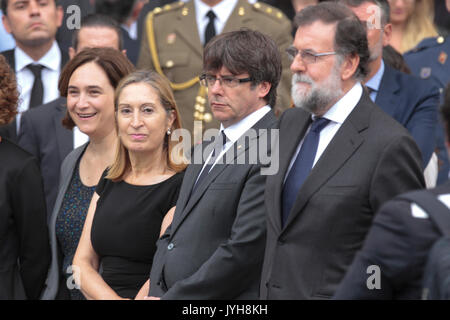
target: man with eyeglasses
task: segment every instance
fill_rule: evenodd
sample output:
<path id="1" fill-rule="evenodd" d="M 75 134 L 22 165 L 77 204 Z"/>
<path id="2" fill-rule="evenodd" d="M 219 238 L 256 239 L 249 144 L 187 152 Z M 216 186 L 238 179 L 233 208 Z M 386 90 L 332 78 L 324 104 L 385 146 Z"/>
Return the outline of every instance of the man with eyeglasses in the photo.
<path id="1" fill-rule="evenodd" d="M 180 111 L 182 120 L 182 127 L 190 131 L 193 145 L 201 142 L 203 133 L 208 129 L 213 128 L 217 129 L 220 124 L 212 115 L 212 111 L 209 107 L 208 98 L 205 87 L 200 86 L 198 76 L 202 70 L 202 55 L 204 46 L 216 35 L 245 28 L 257 30 L 271 37 L 277 44 L 282 53 L 292 41 L 292 24 L 280 10 L 266 4 L 258 2 L 251 5 L 247 0 L 189 0 L 169 4 L 156 9 L 147 16 L 137 67 L 154 70 L 168 78 L 174 91 L 174 96 Z M 278 89 L 277 104 L 273 106 L 277 116 L 291 106 L 290 89 L 289 60 L 283 55 L 282 60 L 283 72 Z"/>
<path id="2" fill-rule="evenodd" d="M 425 174 L 426 187 L 435 187 L 438 176 L 438 157 L 441 164 L 439 182 L 448 181 L 448 159 L 444 141 L 444 131 L 438 120 L 439 91 L 437 85 L 429 79 L 425 80 L 399 71 L 390 66 L 383 58 L 383 48 L 389 43 L 392 33 L 392 25 L 389 20 L 390 12 L 388 0 L 340 0 L 355 13 L 365 26 L 367 35 L 370 54 L 369 63 L 369 72 L 364 80 L 365 85 L 369 90 L 371 99 L 384 111 L 390 115 L 407 129 L 416 142 L 422 154 L 422 163 Z M 437 148 L 437 156 L 433 154 Z"/>
<path id="3" fill-rule="evenodd" d="M 193 162 L 186 170 L 172 223 L 158 242 L 150 276 L 150 296 L 165 299 L 214 299 L 257 299 L 265 242 L 265 230 L 264 186 L 266 177 L 262 169 L 268 164 L 250 161 L 250 156 L 262 152 L 270 156 L 271 148 L 262 140 L 271 141 L 267 135 L 276 125 L 276 118 L 272 109 L 276 101 L 276 90 L 281 74 L 281 58 L 277 45 L 272 39 L 257 31 L 243 30 L 222 34 L 211 40 L 204 49 L 204 73 L 201 77 L 201 82 L 208 90 L 208 97 L 213 115 L 222 124 L 213 142 L 206 141 L 195 148 Z M 198 162 L 198 155 L 204 157 Z"/>
<path id="4" fill-rule="evenodd" d="M 369 51 L 364 26 L 346 6 L 332 2 L 325 2 L 304 9 L 296 15 L 294 22 L 297 28 L 293 45 L 286 51 L 292 60 L 292 97 L 296 108 L 287 110 L 280 119 L 279 172 L 267 178 L 265 196 L 267 215 L 267 241 L 260 289 L 261 299 L 324 299 L 331 298 L 350 264 L 356 252 L 362 245 L 376 211 L 382 203 L 405 191 L 424 187 L 420 152 L 414 141 L 405 129 L 373 103 L 361 83 L 368 71 Z"/>

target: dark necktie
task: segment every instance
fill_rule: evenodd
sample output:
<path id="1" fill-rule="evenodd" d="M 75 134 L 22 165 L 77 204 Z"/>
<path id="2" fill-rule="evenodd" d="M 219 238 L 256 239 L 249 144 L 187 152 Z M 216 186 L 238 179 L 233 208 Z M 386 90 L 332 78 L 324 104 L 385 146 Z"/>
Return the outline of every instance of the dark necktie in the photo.
<path id="1" fill-rule="evenodd" d="M 196 191 L 195 190 L 201 183 L 205 178 L 208 174 L 211 169 L 212 166 L 223 149 L 228 139 L 227 138 L 224 132 L 225 131 L 222 131 L 220 136 L 217 138 L 218 142 L 215 142 L 215 146 L 211 156 L 208 162 L 204 167 L 202 172 L 193 188 L 192 192 Z"/>
<path id="2" fill-rule="evenodd" d="M 44 68 L 42 65 L 38 64 L 36 65 L 30 64 L 26 67 L 33 73 L 34 77 L 34 81 L 31 93 L 30 101 L 29 106 L 30 109 L 37 106 L 41 105 L 43 102 L 43 84 L 41 74 L 42 69 Z"/>
<path id="3" fill-rule="evenodd" d="M 368 93 L 370 98 L 372 99 L 372 93 L 375 92 L 376 92 L 376 90 L 370 87 L 366 86 L 367 90 Z"/>
<path id="4" fill-rule="evenodd" d="M 283 188 L 282 199 L 282 227 L 287 220 L 291 209 L 297 197 L 298 192 L 311 171 L 317 151 L 320 135 L 320 131 L 328 124 L 330 120 L 323 118 L 316 118 L 313 122 L 309 131 L 305 138 L 298 154 L 289 173 Z"/>
<path id="5" fill-rule="evenodd" d="M 214 23 L 214 19 L 217 17 L 211 9 L 207 14 L 206 16 L 209 18 L 209 22 L 205 30 L 205 39 L 204 46 L 206 46 L 206 45 L 216 34 Z"/>

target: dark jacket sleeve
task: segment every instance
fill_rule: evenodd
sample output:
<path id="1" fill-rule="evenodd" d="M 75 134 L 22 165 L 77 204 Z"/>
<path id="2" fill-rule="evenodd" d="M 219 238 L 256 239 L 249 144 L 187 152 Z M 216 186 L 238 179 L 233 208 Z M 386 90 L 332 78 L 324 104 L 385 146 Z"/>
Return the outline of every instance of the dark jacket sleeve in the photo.
<path id="1" fill-rule="evenodd" d="M 264 254 L 264 248 L 266 233 L 265 221 L 264 190 L 266 176 L 260 175 L 260 166 L 254 166 L 249 172 L 237 206 L 236 215 L 233 223 L 228 241 L 220 244 L 217 249 L 211 256 L 194 274 L 174 284 L 161 298 L 169 300 L 184 299 L 216 299 L 226 297 L 235 297 L 248 289 L 256 274 L 260 275 L 262 264 L 262 258 Z M 233 279 L 233 281 L 225 281 L 225 279 Z M 216 286 L 219 282 L 222 286 Z"/>
<path id="2" fill-rule="evenodd" d="M 426 167 L 436 147 L 436 133 L 438 122 L 438 109 L 440 93 L 437 87 L 427 83 L 423 84 L 427 84 L 422 93 L 423 93 L 417 103 L 411 117 L 406 124 L 406 127 L 413 137 L 422 153 L 422 159 L 425 167 Z"/>
<path id="3" fill-rule="evenodd" d="M 385 204 L 377 214 L 361 251 L 358 253 L 340 285 L 334 297 L 336 299 L 421 299 L 421 292 L 423 271 L 430 247 L 440 235 L 428 218 L 415 218 L 411 212 L 411 202 L 395 199 Z"/>
<path id="4" fill-rule="evenodd" d="M 19 242 L 19 260 L 20 272 L 26 293 L 28 299 L 37 299 L 43 289 L 50 261 L 50 250 L 46 220 L 46 206 L 41 177 L 38 166 L 35 159 L 31 158 L 25 162 L 23 167 L 14 179 L 12 194 L 12 199 L 14 218 L 16 223 Z"/>

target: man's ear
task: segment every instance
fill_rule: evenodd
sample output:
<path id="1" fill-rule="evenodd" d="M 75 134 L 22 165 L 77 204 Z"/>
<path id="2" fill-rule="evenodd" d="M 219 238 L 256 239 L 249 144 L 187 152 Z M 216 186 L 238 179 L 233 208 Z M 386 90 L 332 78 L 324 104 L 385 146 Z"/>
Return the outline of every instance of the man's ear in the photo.
<path id="1" fill-rule="evenodd" d="M 11 30 L 9 22 L 9 20 L 6 15 L 2 15 L 2 22 L 6 32 L 10 34 L 11 34 Z"/>
<path id="2" fill-rule="evenodd" d="M 391 39 L 392 33 L 392 25 L 391 23 L 387 23 L 384 27 L 382 31 L 383 33 L 383 46 L 387 46 L 389 43 Z"/>
<path id="3" fill-rule="evenodd" d="M 272 86 L 269 82 L 265 81 L 262 82 L 258 84 L 259 88 L 259 96 L 260 98 L 264 98 L 269 92 Z"/>
<path id="4" fill-rule="evenodd" d="M 71 59 L 73 59 L 76 54 L 76 52 L 74 48 L 73 47 L 69 47 L 69 51 L 68 53 L 71 61 Z"/>
<path id="5" fill-rule="evenodd" d="M 58 5 L 56 8 L 56 12 L 57 24 L 58 28 L 61 27 L 63 21 L 64 13 L 62 6 Z"/>
<path id="6" fill-rule="evenodd" d="M 345 81 L 353 77 L 353 76 L 358 68 L 360 60 L 360 58 L 357 54 L 353 54 L 346 57 L 346 58 L 342 64 L 341 69 L 341 77 L 343 81 Z"/>

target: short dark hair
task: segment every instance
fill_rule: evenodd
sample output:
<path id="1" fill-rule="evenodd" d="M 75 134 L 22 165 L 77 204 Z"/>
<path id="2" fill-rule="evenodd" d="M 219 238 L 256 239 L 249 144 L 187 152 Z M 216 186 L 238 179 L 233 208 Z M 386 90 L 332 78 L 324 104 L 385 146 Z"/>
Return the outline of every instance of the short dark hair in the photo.
<path id="1" fill-rule="evenodd" d="M 441 114 L 442 114 L 446 130 L 447 140 L 448 141 L 450 141 L 450 83 L 448 83 L 445 89 L 443 96 L 443 102 L 440 108 L 441 110 Z"/>
<path id="2" fill-rule="evenodd" d="M 218 71 L 222 66 L 228 69 L 232 74 L 236 75 L 244 73 L 248 73 L 253 85 L 263 82 L 267 82 L 271 84 L 271 89 L 264 98 L 267 103 L 271 106 L 275 106 L 277 93 L 276 90 L 280 80 L 282 68 L 279 49 L 274 40 L 260 32 L 248 29 L 242 29 L 240 30 L 221 34 L 213 38 L 206 46 L 204 50 L 203 65 L 204 72 L 213 70 Z"/>
<path id="3" fill-rule="evenodd" d="M 129 0 L 125 1 L 121 0 L 95 0 L 95 12 L 101 14 L 107 15 L 121 24 L 125 22 L 130 16 L 133 8 L 137 1 L 138 0 Z"/>
<path id="4" fill-rule="evenodd" d="M 81 21 L 80 29 L 75 30 L 72 35 L 72 46 L 77 52 L 79 40 L 79 33 L 82 28 L 93 27 L 100 27 L 109 28 L 113 30 L 117 33 L 119 44 L 118 42 L 119 50 L 123 50 L 123 39 L 121 29 L 119 25 L 115 20 L 108 16 L 101 14 L 90 14 L 85 16 Z"/>
<path id="5" fill-rule="evenodd" d="M 398 70 L 407 74 L 412 74 L 412 73 L 405 61 L 401 53 L 400 53 L 391 46 L 389 45 L 383 47 L 383 51 L 382 54 L 384 63 Z"/>
<path id="6" fill-rule="evenodd" d="M 389 3 L 385 0 L 337 0 L 344 4 L 350 7 L 358 7 L 363 4 L 367 2 L 372 3 L 380 8 L 382 13 L 380 21 L 383 27 L 384 26 L 390 21 L 390 10 Z"/>
<path id="7" fill-rule="evenodd" d="M 333 2 L 322 2 L 317 5 L 307 7 L 297 13 L 294 19 L 294 25 L 296 29 L 301 27 L 310 25 L 317 21 L 320 21 L 326 24 L 336 24 L 334 39 L 334 49 L 340 57 L 344 57 L 351 55 L 357 55 L 360 59 L 358 67 L 353 77 L 358 80 L 362 80 L 368 74 L 369 70 L 368 64 L 370 55 L 365 27 L 358 18 L 349 8 L 342 4 Z"/>
<path id="8" fill-rule="evenodd" d="M 61 96 L 67 97 L 69 82 L 72 75 L 78 68 L 87 63 L 94 62 L 105 72 L 113 88 L 115 89 L 122 78 L 134 71 L 134 66 L 120 51 L 110 48 L 89 48 L 84 50 L 83 50 L 67 63 L 63 69 L 60 76 L 58 86 Z M 65 127 L 72 130 L 75 124 L 67 111 L 66 115 L 62 122 Z"/>
<path id="9" fill-rule="evenodd" d="M 7 16 L 7 10 L 8 0 L 0 0 L 0 5 L 1 5 L 0 7 L 4 15 Z M 55 6 L 59 6 L 58 5 L 59 0 L 54 0 Z"/>

